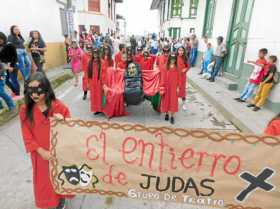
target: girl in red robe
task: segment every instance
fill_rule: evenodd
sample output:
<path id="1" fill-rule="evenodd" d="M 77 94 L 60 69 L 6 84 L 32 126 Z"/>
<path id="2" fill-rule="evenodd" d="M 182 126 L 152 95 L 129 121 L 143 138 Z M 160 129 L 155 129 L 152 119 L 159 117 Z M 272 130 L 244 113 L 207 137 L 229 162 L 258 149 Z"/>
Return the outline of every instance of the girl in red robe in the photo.
<path id="1" fill-rule="evenodd" d="M 115 56 L 115 62 L 116 68 L 126 69 L 127 65 L 126 64 L 126 48 L 124 44 L 120 44 L 119 47 L 119 51 Z"/>
<path id="2" fill-rule="evenodd" d="M 153 70 L 154 60 L 154 58 L 150 56 L 148 51 L 144 51 L 144 54 L 143 52 L 144 57 L 140 60 L 140 64 L 141 70 Z"/>
<path id="3" fill-rule="evenodd" d="M 188 59 L 187 54 L 185 48 L 181 46 L 177 50 L 177 62 L 178 70 L 180 71 L 181 75 L 180 74 L 181 80 L 179 94 L 178 96 L 182 99 L 183 103 L 183 110 L 185 110 L 187 109 L 186 100 L 186 87 L 187 77 L 186 75 L 189 69 L 190 68 Z"/>
<path id="4" fill-rule="evenodd" d="M 33 171 L 33 184 L 35 204 L 39 208 L 52 208 L 61 209 L 65 208 L 65 200 L 66 196 L 59 195 L 55 193 L 50 180 L 49 161 L 52 157 L 49 150 L 50 146 L 50 122 L 49 118 L 58 114 L 61 117 L 65 118 L 70 116 L 69 110 L 61 101 L 57 100 L 49 82 L 43 73 L 37 72 L 32 74 L 27 84 L 25 96 L 25 103 L 20 110 L 20 118 L 22 134 L 26 150 L 31 156 Z"/>
<path id="5" fill-rule="evenodd" d="M 161 71 L 165 69 L 167 64 L 168 58 L 170 54 L 170 46 L 167 45 L 163 47 L 163 54 L 157 57 L 156 60 L 156 65 L 159 69 Z"/>
<path id="6" fill-rule="evenodd" d="M 102 106 L 103 92 L 103 86 L 105 79 L 105 78 L 104 70 L 102 70 L 102 65 L 100 55 L 100 51 L 96 48 L 94 48 L 92 53 L 92 57 L 89 63 L 88 72 L 88 77 L 90 81 L 90 85 L 91 105 L 91 111 L 96 115 L 102 112 L 103 110 Z"/>
<path id="7" fill-rule="evenodd" d="M 165 113 L 165 121 L 169 121 L 170 118 L 170 123 L 173 124 L 175 123 L 175 119 L 174 117 L 176 112 L 178 112 L 178 96 L 180 84 L 180 76 L 181 72 L 179 70 L 177 66 L 177 58 L 175 54 L 173 54 L 169 56 L 166 68 L 165 69 L 161 71 L 161 81 L 160 88 L 163 89 L 163 93 L 161 101 L 161 112 Z"/>
<path id="8" fill-rule="evenodd" d="M 104 47 L 102 57 L 102 63 L 101 61 L 103 73 L 106 75 L 107 74 L 107 70 L 109 67 L 113 67 L 114 66 L 114 62 L 112 58 L 112 52 L 110 46 L 106 44 L 105 46 L 104 44 Z"/>
<path id="9" fill-rule="evenodd" d="M 87 44 L 85 53 L 83 53 L 82 58 L 82 69 L 83 73 L 82 84 L 83 91 L 84 93 L 83 100 L 86 100 L 88 91 L 89 89 L 88 71 L 88 69 L 89 61 L 92 56 L 92 46 Z"/>
<path id="10" fill-rule="evenodd" d="M 139 66 L 141 62 L 144 57 L 143 52 L 143 51 L 142 47 L 138 47 L 137 50 L 137 52 L 135 56 L 134 57 L 134 62 L 138 64 Z"/>
<path id="11" fill-rule="evenodd" d="M 271 120 L 267 127 L 265 131 L 265 134 L 272 136 L 280 136 L 280 112 L 275 118 Z"/>

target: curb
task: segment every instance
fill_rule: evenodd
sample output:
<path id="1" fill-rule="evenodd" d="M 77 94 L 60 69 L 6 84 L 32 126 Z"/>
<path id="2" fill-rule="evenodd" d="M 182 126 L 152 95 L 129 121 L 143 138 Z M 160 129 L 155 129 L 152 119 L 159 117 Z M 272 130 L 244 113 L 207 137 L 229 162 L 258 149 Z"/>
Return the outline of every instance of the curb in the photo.
<path id="1" fill-rule="evenodd" d="M 15 101 L 16 105 L 17 112 L 12 112 L 8 111 L 8 109 L 3 110 L 0 114 L 0 126 L 4 125 L 5 124 L 17 116 L 19 111 L 20 106 L 24 103 L 24 99 L 19 99 L 21 100 Z M 53 88 L 54 90 L 63 84 L 67 81 L 73 78 L 73 76 L 72 74 L 65 72 L 67 73 L 59 74 L 58 76 L 54 76 L 50 81 Z"/>
<path id="2" fill-rule="evenodd" d="M 211 96 L 204 90 L 192 80 L 189 78 L 188 77 L 188 82 L 204 96 L 208 101 L 214 105 L 225 118 L 229 121 L 240 131 L 246 133 L 254 133 L 254 131 L 249 128 L 240 120 L 233 114 L 230 112 L 222 105 L 215 99 Z"/>

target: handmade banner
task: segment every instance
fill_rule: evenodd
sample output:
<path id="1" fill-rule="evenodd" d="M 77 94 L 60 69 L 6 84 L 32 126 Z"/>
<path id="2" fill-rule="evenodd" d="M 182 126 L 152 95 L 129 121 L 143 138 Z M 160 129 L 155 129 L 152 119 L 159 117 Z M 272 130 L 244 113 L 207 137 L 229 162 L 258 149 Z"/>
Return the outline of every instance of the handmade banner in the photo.
<path id="1" fill-rule="evenodd" d="M 266 136 L 243 135 L 239 133 L 224 133 L 207 130 L 199 130 L 147 127 L 140 125 L 112 123 L 93 121 L 71 120 L 64 121 L 52 120 L 51 135 L 51 153 L 53 157 L 50 163 L 51 178 L 55 191 L 60 194 L 87 194 L 112 195 L 152 201 L 165 201 L 189 204 L 190 208 L 201 209 L 213 208 L 222 209 L 280 209 L 280 203 L 280 178 L 279 174 L 280 162 L 280 139 Z"/>

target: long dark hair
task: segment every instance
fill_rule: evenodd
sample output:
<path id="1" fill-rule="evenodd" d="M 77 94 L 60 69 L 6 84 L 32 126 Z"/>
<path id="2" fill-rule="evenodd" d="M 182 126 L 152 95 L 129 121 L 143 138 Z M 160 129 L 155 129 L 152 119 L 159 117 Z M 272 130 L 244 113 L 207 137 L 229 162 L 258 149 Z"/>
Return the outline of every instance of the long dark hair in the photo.
<path id="1" fill-rule="evenodd" d="M 170 54 L 172 55 L 169 55 L 167 63 L 167 69 L 169 70 L 170 69 L 171 61 L 173 58 L 175 61 L 175 65 L 177 69 L 177 56 L 174 54 Z"/>
<path id="2" fill-rule="evenodd" d="M 113 66 L 112 52 L 111 47 L 107 44 L 105 44 L 103 48 L 103 51 L 101 57 L 102 55 L 102 59 L 106 59 L 105 58 L 106 55 L 109 63 L 109 66 Z M 108 51 L 109 51 L 107 55 L 105 53 L 106 50 L 104 49 L 108 49 Z"/>
<path id="3" fill-rule="evenodd" d="M 7 36 L 2 32 L 0 32 L 0 39 L 2 39 L 4 43 L 3 45 L 6 45 L 7 41 Z"/>
<path id="4" fill-rule="evenodd" d="M 100 79 L 101 71 L 101 61 L 100 52 L 98 48 L 93 48 L 92 50 L 92 54 L 91 58 L 89 62 L 88 69 L 88 77 L 91 78 L 93 77 L 93 65 L 95 60 L 94 55 L 95 54 L 97 53 L 98 54 L 97 61 L 96 59 L 98 66 L 98 80 Z"/>
<path id="5" fill-rule="evenodd" d="M 29 83 L 33 82 L 34 81 L 38 81 L 40 84 L 41 88 L 43 88 L 45 93 L 45 102 L 47 107 L 47 111 L 49 111 L 51 108 L 52 102 L 56 100 L 56 98 L 54 92 L 48 79 L 43 72 L 35 72 L 35 73 L 31 75 L 29 79 L 25 85 L 25 88 L 28 88 Z M 26 119 L 31 123 L 33 123 L 34 118 L 33 117 L 33 110 L 35 103 L 30 96 L 30 95 L 26 89 L 25 90 L 24 99 L 26 107 Z"/>
<path id="6" fill-rule="evenodd" d="M 176 54 L 176 56 L 179 57 L 179 52 L 178 54 L 179 49 L 183 49 L 183 56 L 182 57 L 185 65 L 187 66 L 188 64 L 188 60 L 189 60 L 186 50 L 183 46 L 181 46 L 177 49 Z"/>
<path id="7" fill-rule="evenodd" d="M 19 27 L 16 25 L 12 25 L 10 28 L 10 34 L 15 37 L 16 37 L 16 34 L 14 32 L 14 28 Z M 23 40 L 24 40 L 24 39 L 21 34 L 20 32 L 18 36 L 18 37 Z"/>
<path id="8" fill-rule="evenodd" d="M 30 36 L 31 40 L 29 44 L 29 48 L 31 48 L 32 44 L 34 43 L 35 39 L 33 36 L 33 33 L 36 32 L 38 33 L 38 41 L 40 45 L 43 45 L 44 43 L 44 41 L 39 31 L 38 30 L 34 30 L 30 32 Z"/>

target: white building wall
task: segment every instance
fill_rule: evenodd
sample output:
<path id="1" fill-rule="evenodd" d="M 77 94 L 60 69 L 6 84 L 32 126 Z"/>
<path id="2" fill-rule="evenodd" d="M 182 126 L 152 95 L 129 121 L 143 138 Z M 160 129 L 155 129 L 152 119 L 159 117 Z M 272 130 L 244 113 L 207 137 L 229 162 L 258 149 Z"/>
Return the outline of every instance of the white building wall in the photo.
<path id="1" fill-rule="evenodd" d="M 44 0 L 9 0 L 4 2 L 5 8 L 1 8 L 0 19 L 1 19 L 0 30 L 8 34 L 10 33 L 10 27 L 13 25 L 18 25 L 24 38 L 28 41 L 29 32 L 33 30 L 39 30 L 43 37 L 46 42 L 64 42 L 64 37 L 63 37 L 59 10 L 60 6 L 56 1 Z M 10 12 L 13 11 L 13 13 Z"/>
<path id="2" fill-rule="evenodd" d="M 204 20 L 204 14 L 205 10 L 206 2 L 205 0 L 201 0 L 199 1 L 197 17 L 193 19 L 189 19 L 190 0 L 184 0 L 184 4 L 182 8 L 182 18 L 175 17 L 165 21 L 161 26 L 161 31 L 164 31 L 166 37 L 168 37 L 168 29 L 171 27 L 177 27 L 181 28 L 181 37 L 190 36 L 190 30 L 191 28 L 195 28 L 195 33 L 200 37 L 202 33 Z M 168 1 L 166 1 L 166 7 L 165 13 L 166 19 L 167 17 Z M 169 10 L 170 12 L 170 17 L 171 15 L 171 2 L 170 4 Z"/>
<path id="3" fill-rule="evenodd" d="M 254 8 L 251 20 L 251 24 L 248 37 L 248 43 L 245 58 L 245 60 L 250 59 L 257 59 L 258 50 L 261 48 L 267 48 L 269 51 L 269 55 L 276 55 L 280 61 L 280 29 L 277 25 L 277 22 L 280 18 L 279 8 L 280 8 L 280 0 L 267 0 L 265 1 L 255 0 Z M 276 86 L 275 86 L 270 97 L 270 101 L 277 103 L 280 103 L 280 83 Z M 278 70 L 279 72 L 280 66 L 278 61 Z"/>
<path id="4" fill-rule="evenodd" d="M 108 33 L 108 29 L 115 31 L 116 30 L 116 26 L 114 20 L 109 18 L 108 9 L 108 0 L 104 0 L 100 1 L 100 12 L 96 12 L 88 11 L 88 0 L 81 0 L 78 4 L 78 10 L 77 19 L 78 25 L 85 25 L 86 29 L 89 30 L 91 24 L 92 25 L 99 25 L 100 27 L 100 32 L 104 34 Z M 113 3 L 112 8 L 114 9 L 115 4 L 113 0 Z M 113 14 L 114 16 L 114 12 L 113 10 Z"/>
<path id="5" fill-rule="evenodd" d="M 213 37 L 209 38 L 209 42 L 214 46 L 212 47 L 216 47 L 217 43 L 216 38 L 219 36 L 223 36 L 225 41 L 226 40 L 228 36 L 228 32 L 231 19 L 232 9 L 233 0 L 216 0 L 216 5 L 214 21 L 213 26 L 214 24 L 212 36 Z M 197 29 L 199 30 L 198 34 L 203 34 L 204 21 L 206 8 L 206 0 L 199 1 L 202 2 L 199 6 L 199 10 L 200 16 L 199 14 L 200 19 L 198 22 L 198 27 Z M 200 45 L 199 50 L 200 50 L 204 49 L 202 45 Z"/>

